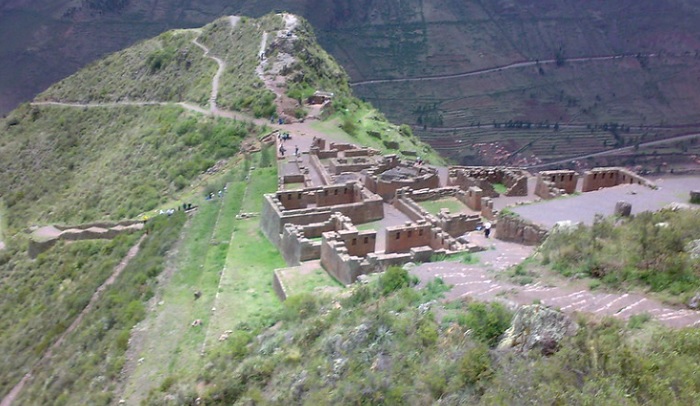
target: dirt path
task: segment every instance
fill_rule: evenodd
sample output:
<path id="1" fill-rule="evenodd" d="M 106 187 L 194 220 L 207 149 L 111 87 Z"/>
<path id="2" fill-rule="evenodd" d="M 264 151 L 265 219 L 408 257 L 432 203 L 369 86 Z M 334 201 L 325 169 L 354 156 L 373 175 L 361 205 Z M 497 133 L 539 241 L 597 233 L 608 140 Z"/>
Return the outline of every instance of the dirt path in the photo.
<path id="1" fill-rule="evenodd" d="M 218 69 L 212 80 L 212 88 L 209 101 L 210 107 L 210 111 L 214 112 L 218 111 L 218 108 L 216 102 L 218 96 L 220 79 L 226 67 L 225 62 L 221 59 L 217 57 L 210 54 L 210 49 L 199 42 L 198 43 L 199 36 L 191 41 L 204 51 L 204 56 L 213 60 L 218 64 Z"/>
<path id="2" fill-rule="evenodd" d="M 32 372 L 36 370 L 43 365 L 50 361 L 55 350 L 62 345 L 68 335 L 74 331 L 80 324 L 85 316 L 97 303 L 102 293 L 111 285 L 122 272 L 133 258 L 138 254 L 141 244 L 147 236 L 144 234 L 138 241 L 127 253 L 126 255 L 114 269 L 112 273 L 104 283 L 95 291 L 87 305 L 74 320 L 71 324 L 42 356 L 40 359 L 22 379 L 13 388 L 8 394 L 0 403 L 0 406 L 10 406 L 21 392 L 24 386 L 32 376 Z"/>
<path id="3" fill-rule="evenodd" d="M 414 77 L 408 78 L 382 79 L 377 79 L 353 82 L 350 86 L 354 87 L 373 84 L 429 81 L 459 78 L 475 76 L 507 70 L 539 65 L 548 65 L 557 63 L 556 59 L 546 59 L 548 60 L 530 61 L 522 61 L 516 62 L 506 65 L 453 74 Z M 636 58 L 636 55 L 628 54 L 620 54 L 615 55 L 584 57 L 570 58 L 566 59 L 566 63 L 577 63 L 603 61 L 614 60 L 626 58 Z M 658 55 L 653 54 L 643 54 L 640 56 L 649 57 L 655 57 Z"/>
<path id="4" fill-rule="evenodd" d="M 503 275 L 510 267 L 520 263 L 534 252 L 534 248 L 492 239 L 486 240 L 481 233 L 471 233 L 469 240 L 491 249 L 474 255 L 480 259 L 478 264 L 464 264 L 457 262 L 424 263 L 410 271 L 420 278 L 423 283 L 440 276 L 447 284 L 453 285 L 452 290 L 445 295 L 449 301 L 467 297 L 482 301 L 506 300 L 519 305 L 526 305 L 538 301 L 545 305 L 560 309 L 566 313 L 581 312 L 601 316 L 610 316 L 627 320 L 630 316 L 646 313 L 661 323 L 670 327 L 683 327 L 700 325 L 700 312 L 684 309 L 673 308 L 640 294 L 634 293 L 611 293 L 590 291 L 587 287 L 557 277 L 556 286 L 540 281 L 525 285 L 519 285 L 504 281 Z"/>

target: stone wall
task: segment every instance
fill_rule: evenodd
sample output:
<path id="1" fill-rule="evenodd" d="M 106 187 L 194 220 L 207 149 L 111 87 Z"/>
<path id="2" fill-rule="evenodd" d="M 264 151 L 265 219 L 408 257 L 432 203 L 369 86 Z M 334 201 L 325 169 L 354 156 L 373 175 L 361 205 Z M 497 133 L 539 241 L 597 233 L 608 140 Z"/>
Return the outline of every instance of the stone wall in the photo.
<path id="1" fill-rule="evenodd" d="M 413 248 L 429 246 L 433 251 L 457 251 L 464 248 L 457 241 L 448 234 L 439 228 L 427 223 L 410 223 L 405 225 L 387 227 L 385 231 L 386 235 L 385 239 L 386 243 L 385 254 L 409 252 Z"/>
<path id="2" fill-rule="evenodd" d="M 502 213 L 498 215 L 496 227 L 495 237 L 501 240 L 514 242 L 526 245 L 538 245 L 546 238 L 547 230 L 520 217 L 510 214 L 504 214 Z"/>
<path id="3" fill-rule="evenodd" d="M 363 258 L 350 255 L 345 244 L 335 232 L 328 232 L 323 234 L 321 250 L 321 265 L 327 272 L 337 280 L 347 285 L 354 283 L 359 275 L 369 273 L 370 269 L 369 263 Z"/>
<path id="4" fill-rule="evenodd" d="M 544 199 L 550 199 L 561 196 L 565 194 L 571 194 L 575 192 L 578 180 L 578 174 L 572 170 L 558 170 L 556 171 L 543 171 L 538 173 L 535 194 Z"/>
<path id="5" fill-rule="evenodd" d="M 695 190 L 690 192 L 690 202 L 694 204 L 700 204 L 700 191 Z"/>
<path id="6" fill-rule="evenodd" d="M 278 297 L 281 301 L 285 301 L 288 296 L 286 287 L 279 273 L 280 271 L 279 269 L 275 269 L 273 275 L 273 288 Z"/>
<path id="7" fill-rule="evenodd" d="M 373 194 L 357 183 L 350 183 L 345 185 L 336 185 L 317 188 L 309 188 L 302 191 L 296 191 L 288 195 L 287 192 L 278 192 L 274 194 L 266 194 L 264 197 L 260 223 L 263 233 L 278 249 L 282 250 L 282 234 L 287 224 L 303 226 L 329 221 L 333 213 L 340 213 L 348 217 L 353 223 L 359 224 L 378 220 L 384 218 L 383 203 L 381 198 Z M 281 203 L 280 198 L 290 202 L 297 201 L 306 202 L 312 198 L 317 202 L 323 203 L 322 207 L 306 207 L 295 209 L 288 209 Z M 351 193 L 355 202 L 333 205 L 324 205 L 333 201 L 348 201 Z M 303 251 L 299 254 L 304 258 Z"/>
<path id="8" fill-rule="evenodd" d="M 474 167 L 454 166 L 449 168 L 448 183 L 449 186 L 458 186 L 463 190 L 467 190 L 471 187 L 479 187 L 482 191 L 483 195 L 489 197 L 498 197 L 499 195 L 494 189 L 493 184 L 503 184 L 507 189 L 505 196 L 527 196 L 528 192 L 527 180 L 530 174 L 525 171 L 517 168 L 499 167 Z"/>
<path id="9" fill-rule="evenodd" d="M 483 197 L 481 201 L 481 216 L 490 220 L 494 221 L 498 213 L 493 207 L 493 200 L 488 197 Z"/>
<path id="10" fill-rule="evenodd" d="M 476 230 L 481 223 L 481 219 L 479 215 L 469 215 L 461 213 L 457 214 L 452 214 L 448 212 L 442 212 L 437 215 L 437 222 L 435 225 L 451 236 L 454 237 L 458 237 L 468 232 Z"/>
<path id="11" fill-rule="evenodd" d="M 431 233 L 432 225 L 425 223 L 421 224 L 411 223 L 410 224 L 390 227 L 387 227 L 385 231 L 386 235 L 386 246 L 385 253 L 394 253 L 409 252 L 412 247 L 431 246 Z"/>
<path id="12" fill-rule="evenodd" d="M 427 222 L 441 229 L 453 237 L 458 237 L 469 231 L 474 231 L 481 222 L 480 216 L 475 214 L 471 215 L 460 213 L 451 213 L 445 209 L 435 216 L 428 212 L 416 202 L 435 200 L 447 197 L 454 197 L 466 204 L 467 194 L 458 188 L 448 187 L 449 188 L 430 189 L 426 189 L 419 191 L 415 191 L 405 188 L 397 190 L 395 199 L 393 201 L 393 206 L 403 213 L 410 219 L 415 222 Z"/>
<path id="13" fill-rule="evenodd" d="M 467 189 L 466 194 L 465 202 L 467 206 L 473 210 L 477 211 L 481 211 L 481 205 L 483 194 L 483 190 L 476 186 L 472 186 Z"/>
<path id="14" fill-rule="evenodd" d="M 584 171 L 582 191 L 589 192 L 603 188 L 612 187 L 623 184 L 636 184 L 641 185 L 655 189 L 656 185 L 652 182 L 624 168 L 614 167 L 609 168 L 595 168 L 585 172 Z"/>
<path id="15" fill-rule="evenodd" d="M 309 154 L 309 160 L 311 167 L 311 169 L 316 171 L 320 178 L 323 184 L 327 185 L 333 183 L 330 175 L 326 169 L 320 161 L 320 159 L 324 159 L 318 154 Z"/>
<path id="16" fill-rule="evenodd" d="M 130 220 L 115 223 L 105 222 L 96 222 L 73 226 L 65 226 L 57 225 L 47 227 L 52 229 L 55 235 L 50 238 L 41 237 L 42 232 L 39 230 L 29 237 L 28 251 L 29 258 L 35 258 L 52 247 L 60 240 L 75 241 L 98 239 L 112 239 L 121 234 L 138 232 L 143 229 L 143 222 Z"/>
<path id="17" fill-rule="evenodd" d="M 367 174 L 365 178 L 365 185 L 368 189 L 382 197 L 386 202 L 390 202 L 394 197 L 397 190 L 403 188 L 409 188 L 414 190 L 427 189 L 435 189 L 439 187 L 439 177 L 435 169 L 428 167 L 416 167 L 403 165 L 399 165 L 380 173 L 377 171 Z M 398 173 L 396 176 L 389 175 L 394 172 Z M 400 176 L 401 171 L 406 173 Z"/>
<path id="18" fill-rule="evenodd" d="M 333 174 L 337 175 L 346 172 L 359 172 L 363 170 L 367 169 L 377 164 L 376 160 L 368 157 L 359 157 L 355 158 L 335 158 L 330 160 L 329 165 L 329 171 Z"/>

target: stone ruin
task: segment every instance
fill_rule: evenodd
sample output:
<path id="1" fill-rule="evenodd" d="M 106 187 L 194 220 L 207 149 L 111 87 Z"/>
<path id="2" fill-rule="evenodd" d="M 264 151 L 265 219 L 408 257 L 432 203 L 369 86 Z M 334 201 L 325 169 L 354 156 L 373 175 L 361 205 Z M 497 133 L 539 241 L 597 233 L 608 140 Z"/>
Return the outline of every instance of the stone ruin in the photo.
<path id="1" fill-rule="evenodd" d="M 95 239 L 112 239 L 121 234 L 137 232 L 143 229 L 144 225 L 142 221 L 133 220 L 128 220 L 114 223 L 110 222 L 96 222 L 72 226 L 68 226 L 54 225 L 40 228 L 32 233 L 29 239 L 28 254 L 31 259 L 35 258 L 52 247 L 59 241 L 63 240 L 70 241 L 77 241 Z"/>
<path id="2" fill-rule="evenodd" d="M 500 197 L 499 193 L 495 191 L 494 184 L 503 184 L 506 188 L 505 196 L 527 196 L 528 192 L 528 179 L 531 175 L 526 171 L 518 168 L 496 167 L 474 167 L 454 166 L 449 168 L 448 182 L 448 186 L 457 186 L 464 190 L 467 190 L 471 187 L 479 187 L 482 191 L 484 197 Z"/>
<path id="3" fill-rule="evenodd" d="M 589 192 L 604 188 L 612 187 L 624 184 L 636 184 L 645 186 L 654 189 L 658 187 L 652 182 L 624 168 L 616 167 L 608 168 L 595 168 L 583 173 L 583 179 L 582 192 Z"/>
<path id="4" fill-rule="evenodd" d="M 317 260 L 330 275 L 345 284 L 353 283 L 360 275 L 383 270 L 392 265 L 428 261 L 434 255 L 477 251 L 483 249 L 464 240 L 465 233 L 479 229 L 483 218 L 493 223 L 495 238 L 530 245 L 540 244 L 547 235 L 547 230 L 505 210 L 500 212 L 494 208 L 494 199 L 500 196 L 494 185 L 504 185 L 504 196 L 528 196 L 528 180 L 533 176 L 520 168 L 496 167 L 453 166 L 448 168 L 447 185 L 441 185 L 439 169 L 421 162 L 402 162 L 397 155 L 382 155 L 376 150 L 345 143 L 330 143 L 316 137 L 309 151 L 307 164 L 298 158 L 286 164 L 284 173 L 281 183 L 303 184 L 305 187 L 265 195 L 261 219 L 262 232 L 279 249 L 288 266 L 298 266 L 304 261 Z M 583 192 L 625 183 L 634 183 L 655 187 L 652 183 L 622 168 L 598 168 L 581 175 L 569 170 L 539 172 L 534 193 L 545 200 L 576 192 L 579 179 L 583 180 Z M 379 230 L 360 230 L 355 226 L 384 219 L 384 204 L 390 204 L 409 220 L 403 224 L 387 226 Z M 465 206 L 456 214 L 444 209 L 434 214 L 424 209 L 420 203 L 452 197 Z M 276 279 L 274 286 L 280 297 L 286 297 L 286 290 L 281 281 Z M 311 186 L 310 171 L 315 171 L 314 178 L 322 185 Z"/>
<path id="5" fill-rule="evenodd" d="M 384 201 L 389 202 L 393 199 L 397 190 L 406 187 L 416 190 L 421 189 L 434 189 L 440 186 L 438 173 L 436 169 L 427 165 L 420 165 L 400 162 L 395 156 L 388 156 L 387 159 L 390 163 L 387 168 L 379 166 L 366 171 L 365 175 L 365 185 L 373 192 L 381 196 Z"/>
<path id="6" fill-rule="evenodd" d="M 535 192 L 536 195 L 544 199 L 551 199 L 569 194 L 573 194 L 576 190 L 579 176 L 574 170 L 556 170 L 554 171 L 542 171 L 537 174 L 537 180 Z"/>

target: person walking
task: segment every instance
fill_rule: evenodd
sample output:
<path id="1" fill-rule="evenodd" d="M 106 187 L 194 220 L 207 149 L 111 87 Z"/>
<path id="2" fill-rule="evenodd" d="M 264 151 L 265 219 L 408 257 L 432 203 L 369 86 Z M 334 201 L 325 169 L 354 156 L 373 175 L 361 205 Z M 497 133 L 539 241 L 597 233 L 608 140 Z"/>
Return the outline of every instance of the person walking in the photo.
<path id="1" fill-rule="evenodd" d="M 486 222 L 484 225 L 484 232 L 485 238 L 487 238 L 488 239 L 490 235 L 492 225 L 490 222 Z"/>

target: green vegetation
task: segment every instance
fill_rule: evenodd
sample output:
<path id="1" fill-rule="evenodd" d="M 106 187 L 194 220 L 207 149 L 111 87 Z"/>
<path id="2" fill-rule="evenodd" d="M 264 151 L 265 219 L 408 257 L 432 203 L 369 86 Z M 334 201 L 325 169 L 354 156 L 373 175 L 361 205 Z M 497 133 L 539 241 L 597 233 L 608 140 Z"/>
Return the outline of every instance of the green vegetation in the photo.
<path id="1" fill-rule="evenodd" d="M 272 288 L 273 270 L 284 266 L 284 262 L 274 247 L 261 235 L 257 218 L 237 220 L 234 216 L 240 211 L 259 212 L 262 204 L 261 194 L 276 190 L 276 168 L 260 168 L 251 172 L 249 184 L 243 181 L 249 173 L 239 167 L 223 199 L 206 202 L 184 233 L 179 255 L 173 260 L 177 270 L 162 293 L 162 306 L 146 320 L 149 331 L 167 331 L 171 333 L 164 337 L 159 334 L 147 334 L 141 349 L 144 360 L 126 382 L 125 397 L 131 403 L 137 403 L 156 385 L 166 388 L 173 382 L 182 379 L 195 379 L 198 372 L 209 360 L 199 357 L 202 350 L 219 354 L 221 345 L 217 339 L 227 330 L 237 331 L 224 343 L 239 342 L 239 334 L 247 334 L 249 330 L 267 327 L 274 322 L 282 307 Z M 190 327 L 193 320 L 200 320 L 202 326 Z M 198 290 L 202 296 L 195 301 L 192 294 Z"/>
<path id="2" fill-rule="evenodd" d="M 619 320 L 607 319 L 602 322 L 579 321 L 581 328 L 576 336 L 563 340 L 559 352 L 548 357 L 534 352 L 524 356 L 494 351 L 493 346 L 510 322 L 510 313 L 500 304 L 453 302 L 438 311 L 445 314 L 440 321 L 424 304 L 440 295 L 441 289 L 414 290 L 406 274 L 395 268 L 366 285 L 355 285 L 350 295 L 340 300 L 303 294 L 290 298 L 279 317 L 281 321 L 273 328 L 260 331 L 238 330 L 209 357 L 208 364 L 195 380 L 173 379 L 150 394 L 149 403 L 164 404 L 166 397 L 186 404 L 198 397 L 207 404 L 261 403 L 406 404 L 518 404 L 525 400 L 544 405 L 555 401 L 564 404 L 695 404 L 700 398 L 700 387 L 692 372 L 700 366 L 697 348 L 700 336 L 696 329 L 666 330 L 644 322 L 631 322 L 629 329 Z"/>
<path id="3" fill-rule="evenodd" d="M 275 15 L 268 15 L 256 20 L 242 20 L 232 29 L 228 17 L 221 18 L 203 28 L 201 42 L 210 48 L 212 53 L 225 61 L 228 66 L 221 78 L 221 84 L 219 96 L 217 103 L 221 107 L 233 110 L 248 111 L 257 117 L 268 117 L 275 115 L 276 109 L 274 102 L 276 95 L 267 89 L 256 73 L 256 69 L 259 63 L 258 55 L 264 31 L 280 30 L 283 26 L 283 22 L 281 18 Z"/>
<path id="4" fill-rule="evenodd" d="M 505 195 L 507 191 L 507 187 L 504 185 L 500 183 L 493 183 L 492 185 L 494 189 L 494 191 L 500 194 L 501 195 Z"/>
<path id="5" fill-rule="evenodd" d="M 203 50 L 192 42 L 198 35 L 197 30 L 177 30 L 166 32 L 155 38 L 118 52 L 91 64 L 86 68 L 54 85 L 38 96 L 36 100 L 44 100 L 89 103 L 99 103 L 124 101 L 191 102 L 201 105 L 206 105 L 211 91 L 211 81 L 217 70 L 217 64 L 212 60 L 203 56 Z"/>
<path id="6" fill-rule="evenodd" d="M 297 38 L 294 45 L 297 58 L 297 65 L 290 70 L 303 72 L 299 75 L 295 75 L 292 81 L 288 83 L 287 95 L 293 99 L 302 101 L 309 97 L 317 90 L 331 92 L 337 97 L 349 97 L 351 92 L 348 83 L 349 77 L 339 64 L 324 50 L 319 46 L 311 24 L 302 18 L 293 33 Z M 276 57 L 276 51 L 272 52 L 271 58 Z"/>
<path id="7" fill-rule="evenodd" d="M 656 292 L 664 292 L 674 296 L 676 300 L 683 300 L 682 295 L 691 293 L 700 287 L 700 261 L 692 258 L 686 248 L 689 242 L 700 238 L 700 217 L 692 210 L 686 211 L 663 211 L 655 213 L 645 212 L 616 225 L 616 219 L 612 218 L 605 219 L 598 217 L 592 227 L 580 226 L 570 231 L 561 231 L 553 233 L 542 246 L 543 262 L 552 264 L 554 268 L 566 276 L 581 274 L 599 279 L 608 286 L 615 287 L 642 286 Z"/>
<path id="8" fill-rule="evenodd" d="M 189 186 L 204 171 L 220 159 L 229 158 L 238 152 L 240 141 L 257 128 L 242 122 L 206 117 L 185 111 L 178 107 L 115 107 L 107 108 L 37 107 L 23 106 L 0 123 L 6 130 L 0 141 L 0 160 L 4 163 L 0 183 L 8 210 L 8 223 L 12 234 L 29 223 L 78 223 L 104 218 L 121 219 L 134 217 L 172 199 L 174 194 Z M 18 124 L 6 127 L 12 120 Z"/>
<path id="9" fill-rule="evenodd" d="M 0 273 L 2 282 L 0 286 L 0 321 L 5 328 L 0 330 L 0 349 L 4 354 L 13 355 L 1 358 L 0 370 L 4 371 L 0 386 L 0 397 L 7 393 L 11 388 L 38 360 L 41 356 L 68 327 L 81 310 L 87 305 L 93 293 L 107 278 L 139 236 L 133 235 L 123 235 L 112 241 L 84 241 L 67 244 L 61 242 L 34 261 L 28 259 L 25 252 L 20 252 L 18 247 L 11 244 L 6 252 L 0 252 Z"/>
<path id="10" fill-rule="evenodd" d="M 156 283 L 155 277 L 165 268 L 165 256 L 178 238 L 180 230 L 185 221 L 185 214 L 178 213 L 170 217 L 162 215 L 150 221 L 148 237 L 143 241 L 140 251 L 131 261 L 114 283 L 103 292 L 98 305 L 88 312 L 78 328 L 69 334 L 58 350 L 53 352 L 51 360 L 35 371 L 33 380 L 29 382 L 22 392 L 18 401 L 29 404 L 54 404 L 58 405 L 85 404 L 104 404 L 114 401 L 114 390 L 120 378 L 132 327 L 144 317 L 146 312 L 146 302 L 153 294 Z M 106 243 L 102 249 L 94 248 L 86 254 L 105 267 L 102 256 L 109 247 L 127 242 L 120 238 L 111 243 Z M 93 285 L 84 294 L 84 299 L 78 302 L 81 310 L 97 286 Z M 32 333 L 25 335 L 24 340 L 31 340 L 37 337 Z M 81 244 L 94 247 L 99 243 L 87 242 Z M 84 271 L 73 267 L 73 275 Z M 121 258 L 115 255 L 112 265 Z M 46 343 L 50 343 L 52 338 L 45 338 Z M 52 309 L 54 303 L 47 302 Z M 71 283 L 64 279 L 64 285 Z M 25 310 L 21 305 L 15 308 Z M 120 248 L 116 253 L 122 253 Z M 43 273 L 44 279 L 48 273 Z"/>
<path id="11" fill-rule="evenodd" d="M 305 271 L 300 268 L 294 268 L 282 276 L 287 291 L 290 296 L 297 295 L 303 293 L 314 293 L 316 290 L 328 288 L 342 288 L 345 286 L 329 275 L 324 269 L 320 268 L 308 271 Z"/>
<path id="12" fill-rule="evenodd" d="M 455 214 L 463 212 L 466 208 L 466 206 L 456 198 L 452 197 L 443 198 L 441 199 L 421 202 L 418 204 L 431 214 L 436 215 L 443 209 L 448 209 L 451 214 Z"/>
<path id="13" fill-rule="evenodd" d="M 369 104 L 352 97 L 341 97 L 334 98 L 332 108 L 328 110 L 330 114 L 324 121 L 311 124 L 315 129 L 331 135 L 335 138 L 347 142 L 376 148 L 384 153 L 397 153 L 401 156 L 401 151 L 407 151 L 415 153 L 428 163 L 437 165 L 445 164 L 446 160 L 439 155 L 428 145 L 422 142 L 403 126 L 398 126 L 390 123 L 385 116 Z"/>

